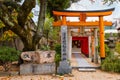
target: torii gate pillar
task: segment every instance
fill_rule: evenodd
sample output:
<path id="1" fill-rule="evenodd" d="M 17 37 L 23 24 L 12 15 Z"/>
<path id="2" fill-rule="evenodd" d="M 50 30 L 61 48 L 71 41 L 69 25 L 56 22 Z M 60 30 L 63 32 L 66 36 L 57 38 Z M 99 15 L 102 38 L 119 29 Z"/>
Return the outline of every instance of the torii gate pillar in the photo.
<path id="1" fill-rule="evenodd" d="M 104 39 L 104 22 L 103 24 L 104 20 L 103 22 L 103 16 L 100 16 L 99 19 L 99 23 L 100 35 L 100 55 L 101 59 L 104 59 L 105 57 L 105 52 Z"/>

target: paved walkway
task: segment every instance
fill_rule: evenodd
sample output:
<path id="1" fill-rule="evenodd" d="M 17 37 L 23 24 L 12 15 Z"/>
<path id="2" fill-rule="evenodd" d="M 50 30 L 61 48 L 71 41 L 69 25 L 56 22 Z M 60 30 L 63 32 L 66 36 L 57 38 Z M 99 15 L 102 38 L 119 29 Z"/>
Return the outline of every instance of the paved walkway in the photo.
<path id="1" fill-rule="evenodd" d="M 83 57 L 81 53 L 73 53 L 74 59 L 75 57 L 78 64 L 77 68 L 78 67 L 94 67 L 89 63 L 88 62 L 85 58 L 86 57 Z"/>
<path id="2" fill-rule="evenodd" d="M 86 57 L 83 53 L 82 55 L 80 48 L 73 48 L 72 51 L 71 64 L 72 67 L 77 68 L 81 67 L 82 68 L 98 68 L 100 66 L 100 62 L 97 64 L 96 64 L 92 62 L 91 63 L 91 58 Z"/>

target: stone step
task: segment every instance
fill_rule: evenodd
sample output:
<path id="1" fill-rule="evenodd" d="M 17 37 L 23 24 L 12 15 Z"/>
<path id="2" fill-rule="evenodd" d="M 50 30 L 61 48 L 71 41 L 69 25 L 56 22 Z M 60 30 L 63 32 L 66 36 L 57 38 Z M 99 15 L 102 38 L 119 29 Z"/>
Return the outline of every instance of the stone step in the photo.
<path id="1" fill-rule="evenodd" d="M 76 66 L 72 66 L 73 69 L 80 69 L 78 68 L 83 69 L 100 69 L 100 66 L 95 66 L 97 67 L 91 66 L 93 67 L 87 67 L 83 66 L 85 67 Z"/>
<path id="2" fill-rule="evenodd" d="M 79 68 L 78 71 L 83 72 L 96 72 L 96 69 L 90 68 Z"/>

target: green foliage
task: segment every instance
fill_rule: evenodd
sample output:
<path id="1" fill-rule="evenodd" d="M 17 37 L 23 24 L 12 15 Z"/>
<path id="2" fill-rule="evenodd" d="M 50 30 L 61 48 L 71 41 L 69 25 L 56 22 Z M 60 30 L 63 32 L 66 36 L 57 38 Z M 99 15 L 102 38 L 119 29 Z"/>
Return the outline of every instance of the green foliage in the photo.
<path id="1" fill-rule="evenodd" d="M 15 33 L 10 30 L 6 31 L 4 31 L 1 36 L 0 39 L 0 41 L 8 41 L 13 40 L 13 38 L 17 36 Z M 12 13 L 11 14 L 14 21 L 17 22 L 17 15 L 18 15 L 15 9 L 14 9 Z M 4 23 L 3 23 L 0 19 L 0 29 L 7 26 L 4 25 L 6 24 Z M 8 17 L 7 16 L 7 18 L 8 18 Z"/>
<path id="2" fill-rule="evenodd" d="M 52 29 L 50 33 L 49 34 L 49 39 L 52 40 L 56 45 L 56 41 L 57 43 L 60 39 L 59 33 L 60 31 L 60 27 L 52 27 Z"/>
<path id="3" fill-rule="evenodd" d="M 49 46 L 51 49 L 51 46 L 55 47 L 53 45 L 58 41 L 60 37 L 59 38 L 59 34 L 60 28 L 54 28 L 52 25 L 52 24 L 54 20 L 52 17 L 49 16 L 51 15 L 47 14 L 46 17 L 44 27 L 44 32 L 43 30 L 44 34 L 44 38 L 45 37 L 47 42 L 46 46 Z M 50 43 L 51 40 L 53 43 L 52 45 L 49 45 Z"/>
<path id="4" fill-rule="evenodd" d="M 120 73 L 120 57 L 119 56 L 115 56 L 113 52 L 113 51 L 110 50 L 106 44 L 105 46 L 106 58 L 105 59 L 102 63 L 101 65 L 101 69 L 105 71 L 113 72 L 117 72 Z"/>
<path id="5" fill-rule="evenodd" d="M 116 2 L 120 1 L 120 0 L 103 0 L 104 3 L 102 4 L 107 4 L 107 2 L 109 6 L 110 5 L 114 3 L 115 2 Z"/>
<path id="6" fill-rule="evenodd" d="M 47 40 L 49 37 L 51 37 L 51 36 L 53 29 L 52 25 L 53 19 L 53 18 L 48 15 L 47 15 L 45 19 L 44 29 L 43 33 L 44 31 L 44 35 Z"/>
<path id="7" fill-rule="evenodd" d="M 41 45 L 41 48 L 39 49 L 46 51 L 46 50 L 50 50 L 50 47 L 47 45 Z"/>
<path id="8" fill-rule="evenodd" d="M 55 60 L 56 66 L 59 66 L 59 63 L 61 59 L 61 55 L 60 54 L 56 54 L 55 56 Z"/>
<path id="9" fill-rule="evenodd" d="M 55 57 L 56 66 L 58 66 L 61 59 L 61 45 L 60 44 L 56 44 L 55 49 L 56 52 Z"/>
<path id="10" fill-rule="evenodd" d="M 69 7 L 70 5 L 70 0 L 48 0 L 47 12 L 51 14 L 49 15 L 52 15 L 52 11 L 55 10 L 63 10 Z"/>
<path id="11" fill-rule="evenodd" d="M 23 0 L 2 0 L 5 1 L 12 1 L 21 2 Z"/>
<path id="12" fill-rule="evenodd" d="M 118 41 L 116 44 L 115 51 L 120 54 L 120 43 Z"/>
<path id="13" fill-rule="evenodd" d="M 5 26 L 1 20 L 0 21 L 0 28 L 6 27 Z"/>
<path id="14" fill-rule="evenodd" d="M 13 32 L 10 30 L 6 31 L 5 31 L 0 38 L 0 41 L 8 41 L 13 40 L 14 37 L 17 37 L 17 35 Z"/>
<path id="15" fill-rule="evenodd" d="M 106 33 L 105 35 L 105 39 L 109 39 L 110 35 L 110 33 Z M 119 35 L 115 33 L 111 33 L 113 34 L 113 37 L 117 37 Z"/>
<path id="16" fill-rule="evenodd" d="M 45 31 L 47 28 L 47 30 L 51 29 L 52 25 L 52 22 L 55 20 L 51 17 L 49 16 L 51 15 L 47 14 L 45 19 L 45 23 L 44 27 Z"/>
<path id="17" fill-rule="evenodd" d="M 114 57 L 108 57 L 106 58 L 101 66 L 101 69 L 105 71 L 113 72 L 117 72 L 120 73 L 120 58 L 118 57 L 112 56 Z"/>
<path id="18" fill-rule="evenodd" d="M 1 4 L 5 6 L 5 8 L 0 8 L 1 12 L 1 18 L 3 19 L 0 19 L 4 24 L 6 28 L 13 31 L 16 35 L 20 37 L 21 40 L 24 44 L 23 43 L 24 47 L 23 49 L 26 50 L 34 50 L 36 49 L 35 46 L 38 45 L 39 41 L 43 35 L 42 31 L 43 29 L 43 23 L 46 27 L 44 27 L 44 33 L 46 34 L 45 37 L 47 37 L 47 41 L 51 40 L 55 40 L 50 42 L 56 42 L 58 36 L 59 30 L 58 32 L 57 27 L 55 30 L 52 26 L 51 28 L 52 23 L 51 20 L 54 20 L 50 18 L 50 22 L 46 20 L 47 22 L 44 24 L 45 15 L 46 15 L 44 10 L 46 10 L 46 8 L 46 6 L 44 5 L 39 6 L 44 8 L 45 8 L 45 9 L 41 10 L 40 15 L 38 15 L 38 17 L 42 17 L 38 20 L 39 24 L 39 25 L 34 26 L 34 22 L 32 22 L 31 17 L 34 15 L 31 12 L 31 10 L 35 7 L 34 3 L 35 5 L 35 0 L 25 0 L 24 1 L 22 5 L 19 5 L 15 2 L 22 1 L 24 0 L 1 0 L 3 1 L 7 1 L 5 3 L 1 2 Z M 47 1 L 48 4 L 47 7 L 48 12 L 52 13 L 52 10 L 56 9 L 58 10 L 62 10 L 67 8 L 68 6 L 69 8 L 70 1 L 68 0 L 42 0 L 42 1 L 46 3 L 45 1 Z M 37 1 L 41 1 L 37 3 L 42 3 L 41 0 L 39 0 Z M 4 36 L 7 37 L 4 39 L 8 39 L 8 37 Z M 9 24 L 13 23 L 12 24 L 12 25 Z M 31 38 L 31 40 L 28 39 Z M 6 16 L 3 15 L 5 14 Z M 36 33 L 34 34 L 31 33 Z M 8 13 L 8 17 L 7 15 Z M 45 28 L 47 27 L 47 29 Z M 33 27 L 30 27 L 31 26 Z"/>
<path id="19" fill-rule="evenodd" d="M 0 61 L 5 62 L 10 61 L 10 62 L 18 60 L 18 58 L 19 54 L 21 53 L 14 48 L 12 48 L 4 46 L 2 47 L 0 47 Z"/>
<path id="20" fill-rule="evenodd" d="M 61 54 L 61 44 L 56 44 L 55 46 L 55 50 L 57 54 Z"/>
<path id="21" fill-rule="evenodd" d="M 4 47 L 0 47 L 0 64 L 3 65 L 4 69 L 5 67 L 5 71 L 8 71 L 9 70 L 8 66 L 9 68 L 8 63 L 10 63 L 14 61 L 18 60 L 20 53 L 20 51 L 18 51 L 14 48 L 6 47 L 8 46 L 2 46 Z"/>
<path id="22" fill-rule="evenodd" d="M 111 50 L 110 52 L 110 48 L 105 44 L 105 49 L 106 57 L 113 57 L 114 54 Z"/>
<path id="23" fill-rule="evenodd" d="M 105 39 L 108 39 L 110 35 L 106 33 L 105 35 Z"/>
<path id="24" fill-rule="evenodd" d="M 111 56 L 114 54 L 111 52 L 109 47 L 105 44 L 105 51 L 106 57 Z M 101 51 L 99 51 L 100 49 L 100 45 L 97 46 L 99 47 L 97 47 L 99 52 Z"/>
<path id="25" fill-rule="evenodd" d="M 73 2 L 77 2 L 81 0 L 79 0 L 70 0 Z"/>

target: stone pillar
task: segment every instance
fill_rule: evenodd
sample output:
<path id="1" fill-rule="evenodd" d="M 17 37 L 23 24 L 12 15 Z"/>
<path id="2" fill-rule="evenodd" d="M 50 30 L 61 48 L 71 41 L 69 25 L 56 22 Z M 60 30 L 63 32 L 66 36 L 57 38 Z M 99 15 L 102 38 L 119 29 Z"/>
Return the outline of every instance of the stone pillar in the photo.
<path id="1" fill-rule="evenodd" d="M 68 56 L 67 58 L 68 50 L 68 37 L 67 30 L 67 26 L 62 26 L 61 29 L 61 54 L 62 52 L 61 56 L 61 60 L 67 60 Z"/>
<path id="2" fill-rule="evenodd" d="M 71 69 L 70 64 L 67 57 L 68 51 L 68 42 L 67 38 L 68 40 L 67 30 L 67 26 L 61 26 L 61 60 L 59 64 L 59 66 L 57 70 L 57 73 L 60 74 L 66 74 L 71 73 L 72 67 Z"/>
<path id="3" fill-rule="evenodd" d="M 70 39 L 70 46 L 69 45 L 70 49 L 69 52 L 71 52 L 69 53 L 70 54 L 70 61 L 72 56 L 72 36 L 70 35 L 70 38 L 69 38 Z M 71 33 L 70 33 L 71 34 Z"/>
<path id="4" fill-rule="evenodd" d="M 69 28 L 68 29 L 68 60 L 71 60 L 72 48 L 72 41 L 71 32 Z"/>
<path id="5" fill-rule="evenodd" d="M 91 48 L 91 36 L 88 36 L 88 40 L 89 46 L 89 57 L 91 58 L 92 57 Z"/>
<path id="6" fill-rule="evenodd" d="M 98 47 L 97 49 L 98 45 L 98 40 L 97 33 L 97 29 L 95 27 L 94 31 L 94 35 L 95 39 L 94 43 L 95 47 L 95 51 L 94 58 L 94 63 L 98 63 Z"/>

